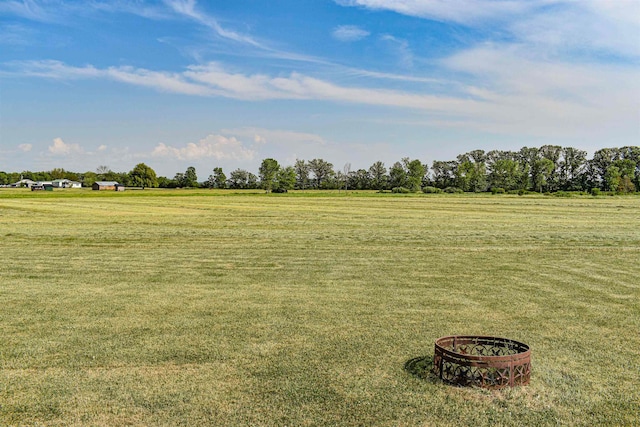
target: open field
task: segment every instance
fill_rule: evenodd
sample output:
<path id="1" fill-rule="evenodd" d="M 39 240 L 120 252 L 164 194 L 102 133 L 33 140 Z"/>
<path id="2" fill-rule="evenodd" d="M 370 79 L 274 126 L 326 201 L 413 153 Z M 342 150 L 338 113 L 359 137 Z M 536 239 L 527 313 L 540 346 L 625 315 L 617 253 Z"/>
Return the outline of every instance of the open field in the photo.
<path id="1" fill-rule="evenodd" d="M 276 195 L 206 191 L 139 191 L 104 193 L 76 190 L 41 193 L 0 189 L 0 236 L 3 258 L 0 268 L 0 425 L 157 425 L 360 426 L 640 425 L 640 197 L 446 196 L 319 193 Z M 436 337 L 455 334 L 498 335 L 523 341 L 532 347 L 533 371 L 530 386 L 498 392 L 449 387 L 426 374 L 416 376 L 404 369 L 405 362 L 417 357 L 431 357 Z"/>

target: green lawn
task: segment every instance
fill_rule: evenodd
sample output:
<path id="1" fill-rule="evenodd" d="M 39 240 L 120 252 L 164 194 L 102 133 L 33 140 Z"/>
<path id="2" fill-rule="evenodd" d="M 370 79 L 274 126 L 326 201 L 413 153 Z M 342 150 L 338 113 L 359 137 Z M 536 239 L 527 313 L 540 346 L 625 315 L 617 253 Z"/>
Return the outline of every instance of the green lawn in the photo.
<path id="1" fill-rule="evenodd" d="M 398 195 L 367 193 L 298 193 L 283 195 L 205 191 L 153 190 L 105 193 L 77 190 L 31 193 L 26 190 L 4 189 L 0 191 L 0 238 L 3 260 L 0 264 L 0 425 L 158 425 L 353 426 L 640 425 L 640 197 L 561 198 L 538 196 Z M 498 335 L 515 339 L 531 345 L 533 368 L 530 386 L 496 392 L 446 386 L 424 371 L 406 371 L 405 364 L 416 357 L 430 359 L 436 337 L 454 334 Z"/>

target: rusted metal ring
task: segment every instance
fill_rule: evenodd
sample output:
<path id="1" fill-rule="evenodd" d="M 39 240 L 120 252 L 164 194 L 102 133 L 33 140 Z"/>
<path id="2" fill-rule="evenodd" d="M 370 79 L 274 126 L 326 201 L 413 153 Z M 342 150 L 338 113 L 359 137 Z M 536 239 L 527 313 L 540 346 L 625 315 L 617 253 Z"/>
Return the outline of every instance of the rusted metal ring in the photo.
<path id="1" fill-rule="evenodd" d="M 483 388 L 497 389 L 529 384 L 531 368 L 530 356 L 531 352 L 529 346 L 521 342 L 505 338 L 486 336 L 448 336 L 439 338 L 435 342 L 435 351 L 433 373 L 446 383 L 463 386 L 475 386 Z"/>

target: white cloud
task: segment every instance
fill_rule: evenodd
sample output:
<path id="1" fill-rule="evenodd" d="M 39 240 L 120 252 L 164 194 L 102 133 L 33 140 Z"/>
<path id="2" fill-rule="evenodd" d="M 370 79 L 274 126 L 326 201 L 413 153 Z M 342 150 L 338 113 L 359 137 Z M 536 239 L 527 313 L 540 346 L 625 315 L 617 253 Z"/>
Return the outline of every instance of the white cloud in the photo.
<path id="1" fill-rule="evenodd" d="M 189 95 L 214 95 L 215 93 L 208 88 L 188 81 L 181 74 L 164 72 L 157 72 L 144 69 L 136 69 L 132 67 L 111 67 L 106 70 L 101 70 L 101 74 L 108 78 L 125 83 L 154 88 L 158 90 Z"/>
<path id="2" fill-rule="evenodd" d="M 165 157 L 174 158 L 180 160 L 195 160 L 205 158 L 213 158 L 219 160 L 231 159 L 240 161 L 253 159 L 256 153 L 250 148 L 245 147 L 242 142 L 234 137 L 228 138 L 221 135 L 210 135 L 196 143 L 189 143 L 185 146 L 181 147 L 173 147 L 160 142 L 152 151 L 152 156 L 157 157 Z"/>
<path id="3" fill-rule="evenodd" d="M 376 10 L 387 10 L 410 16 L 440 21 L 453 22 L 474 27 L 484 27 L 499 22 L 505 30 L 522 42 L 530 43 L 534 46 L 542 46 L 544 50 L 554 49 L 594 49 L 624 55 L 639 56 L 640 52 L 640 1 L 632 0 L 455 0 L 335 0 L 339 5 L 360 7 Z"/>
<path id="4" fill-rule="evenodd" d="M 324 138 L 319 135 L 310 133 L 287 130 L 258 128 L 249 127 L 238 129 L 223 129 L 221 133 L 232 135 L 239 137 L 252 137 L 255 143 L 263 145 L 266 144 L 274 145 L 285 144 L 325 144 Z"/>
<path id="5" fill-rule="evenodd" d="M 99 77 L 173 93 L 203 96 L 219 96 L 236 99 L 255 101 L 277 99 L 300 100 L 321 100 L 424 110 L 458 112 L 463 114 L 478 107 L 477 101 L 443 96 L 436 96 L 373 88 L 346 87 L 295 72 L 283 77 L 273 77 L 261 74 L 248 75 L 226 71 L 219 64 L 211 63 L 206 65 L 190 66 L 184 73 L 169 73 L 129 67 L 113 67 L 106 69 L 97 69 L 92 66 L 78 67 L 69 66 L 57 61 L 29 61 L 11 63 L 18 69 L 14 73 L 18 75 L 28 75 L 60 79 L 95 78 Z"/>
<path id="6" fill-rule="evenodd" d="M 333 30 L 332 35 L 337 40 L 345 42 L 351 42 L 361 40 L 369 36 L 370 32 L 353 25 L 342 25 L 337 27 Z"/>
<path id="7" fill-rule="evenodd" d="M 409 110 L 425 114 L 425 118 L 496 132 L 507 131 L 532 135 L 587 135 L 608 130 L 637 136 L 637 113 L 640 109 L 640 92 L 636 67 L 620 65 L 574 64 L 567 62 L 546 60 L 527 45 L 487 44 L 462 51 L 441 61 L 439 65 L 453 80 L 438 85 L 437 92 L 429 92 L 430 87 L 422 87 L 423 93 L 365 87 L 348 86 L 294 72 L 284 76 L 232 73 L 215 63 L 187 67 L 182 73 L 155 71 L 126 67 L 96 68 L 92 66 L 74 67 L 55 61 L 13 63 L 17 75 L 24 73 L 61 79 L 102 78 L 179 94 L 222 97 L 252 101 L 275 100 L 310 100 L 376 106 Z M 156 155 L 172 155 L 177 158 L 193 158 L 199 156 L 224 156 L 227 151 L 239 153 L 237 158 L 246 158 L 249 154 L 228 149 L 214 149 L 202 142 L 180 148 L 158 145 Z"/>
<path id="8" fill-rule="evenodd" d="M 533 47 L 539 46 L 546 51 L 554 51 L 565 52 L 569 50 L 590 52 L 590 54 L 608 52 L 618 55 L 639 57 L 640 53 L 640 1 L 622 0 L 611 1 L 593 0 L 583 0 L 579 2 L 562 2 L 553 9 L 553 13 L 538 13 L 516 20 L 507 27 L 521 41 L 529 44 Z"/>
<path id="9" fill-rule="evenodd" d="M 18 145 L 18 147 L 21 151 L 26 152 L 28 152 L 32 150 L 32 144 L 25 144 L 27 143 Z"/>
<path id="10" fill-rule="evenodd" d="M 524 47 L 496 45 L 489 45 L 463 51 L 443 61 L 444 65 L 452 71 L 466 73 L 474 81 L 481 82 L 482 86 L 466 88 L 469 95 L 481 100 L 488 108 L 475 119 L 486 117 L 483 127 L 487 130 L 504 130 L 542 136 L 588 136 L 613 134 L 639 135 L 638 116 L 640 109 L 640 84 L 635 67 L 608 65 L 592 65 L 588 67 L 578 64 L 542 61 Z"/>
<path id="11" fill-rule="evenodd" d="M 107 148 L 107 146 L 103 144 L 101 145 L 97 148 L 98 152 L 104 152 Z"/>
<path id="12" fill-rule="evenodd" d="M 49 152 L 54 155 L 67 155 L 75 153 L 82 153 L 83 149 L 77 144 L 68 144 L 64 142 L 61 138 L 55 138 L 52 145 L 47 148 Z"/>
<path id="13" fill-rule="evenodd" d="M 77 67 L 69 66 L 60 61 L 50 60 L 34 60 L 30 61 L 14 61 L 6 63 L 7 66 L 17 71 L 6 71 L 2 74 L 9 75 L 24 75 L 34 77 L 49 78 L 54 79 L 67 80 L 87 78 L 95 78 L 107 75 L 105 71 L 97 69 L 92 66 Z"/>
<path id="14" fill-rule="evenodd" d="M 555 0 L 458 0 L 454 1 L 448 0 L 335 0 L 339 4 L 345 6 L 354 6 L 363 7 L 375 10 L 390 10 L 401 14 L 436 20 L 469 23 L 499 18 L 507 14 L 523 13 L 543 4 L 553 3 Z"/>

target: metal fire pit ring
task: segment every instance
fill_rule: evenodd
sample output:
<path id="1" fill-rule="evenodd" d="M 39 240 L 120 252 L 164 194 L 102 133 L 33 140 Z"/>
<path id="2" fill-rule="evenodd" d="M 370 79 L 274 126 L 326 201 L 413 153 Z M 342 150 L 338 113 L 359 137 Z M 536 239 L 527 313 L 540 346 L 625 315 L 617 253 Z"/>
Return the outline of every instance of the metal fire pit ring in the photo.
<path id="1" fill-rule="evenodd" d="M 439 338 L 435 342 L 435 350 L 433 372 L 443 381 L 450 384 L 462 386 L 473 386 L 491 389 L 498 389 L 529 384 L 531 368 L 530 356 L 531 351 L 528 345 L 517 341 L 505 338 L 485 336 L 448 336 Z"/>

